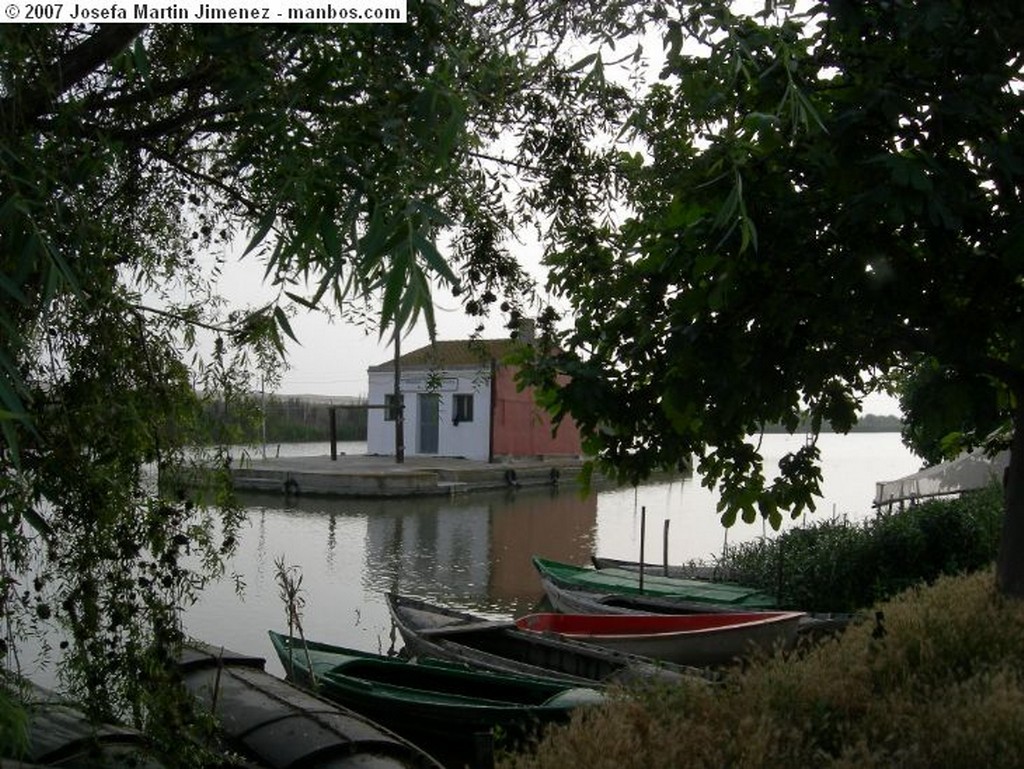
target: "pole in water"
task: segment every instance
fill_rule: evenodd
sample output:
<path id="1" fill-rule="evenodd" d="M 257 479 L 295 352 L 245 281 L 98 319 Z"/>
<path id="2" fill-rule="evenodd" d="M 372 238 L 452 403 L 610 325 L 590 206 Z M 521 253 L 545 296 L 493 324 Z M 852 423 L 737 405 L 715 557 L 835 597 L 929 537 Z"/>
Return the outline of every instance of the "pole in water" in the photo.
<path id="1" fill-rule="evenodd" d="M 669 573 L 669 563 L 668 554 L 669 536 L 670 520 L 666 518 L 664 521 L 663 534 L 663 574 L 667 577 Z"/>
<path id="2" fill-rule="evenodd" d="M 337 449 L 337 410 L 333 405 L 329 407 L 329 425 L 330 451 L 331 461 L 337 461 L 338 452 Z"/>
<path id="3" fill-rule="evenodd" d="M 641 506 L 640 541 L 639 576 L 639 592 L 643 594 L 644 586 L 644 563 L 645 541 L 645 534 L 646 506 Z"/>

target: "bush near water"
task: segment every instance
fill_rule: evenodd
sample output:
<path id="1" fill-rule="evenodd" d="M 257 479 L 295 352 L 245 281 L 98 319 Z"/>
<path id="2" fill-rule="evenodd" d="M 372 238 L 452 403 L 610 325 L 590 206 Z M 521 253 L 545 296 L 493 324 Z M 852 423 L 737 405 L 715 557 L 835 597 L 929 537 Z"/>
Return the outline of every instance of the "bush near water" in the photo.
<path id="1" fill-rule="evenodd" d="M 825 597 L 825 592 L 802 580 L 820 580 L 836 588 L 851 580 L 862 587 L 845 589 L 842 600 L 853 601 L 856 594 L 886 597 L 860 605 L 868 620 L 852 624 L 840 635 L 804 645 L 790 655 L 761 658 L 729 673 L 721 686 L 663 686 L 617 690 L 608 705 L 579 712 L 568 726 L 552 728 L 534 752 L 501 757 L 499 769 L 563 769 L 568 765 L 594 769 L 751 769 L 804 767 L 934 769 L 1018 768 L 1024 765 L 1024 603 L 997 594 L 993 566 L 1002 506 L 1001 491 L 996 487 L 949 502 L 930 502 L 859 525 L 828 521 L 778 537 L 792 595 Z M 779 553 L 771 548 L 749 546 L 729 565 L 752 568 L 758 553 L 763 557 L 762 573 L 768 574 Z"/>
<path id="2" fill-rule="evenodd" d="M 1002 489 L 997 485 L 950 500 L 936 500 L 920 503 L 898 512 L 883 512 L 857 523 L 839 517 L 792 529 L 775 538 L 749 542 L 731 547 L 717 565 L 720 570 L 778 597 L 782 606 L 817 612 L 851 612 L 871 606 L 921 582 L 935 580 L 939 575 L 973 571 L 988 566 L 996 557 L 1003 516 Z"/>

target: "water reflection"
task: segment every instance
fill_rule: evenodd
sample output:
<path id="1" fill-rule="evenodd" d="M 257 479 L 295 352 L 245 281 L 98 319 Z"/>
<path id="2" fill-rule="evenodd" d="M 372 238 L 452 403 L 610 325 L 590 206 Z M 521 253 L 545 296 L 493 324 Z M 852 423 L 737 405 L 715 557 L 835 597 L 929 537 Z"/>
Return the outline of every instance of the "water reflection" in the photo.
<path id="1" fill-rule="evenodd" d="M 592 546 L 597 504 L 593 497 L 584 500 L 573 494 L 553 494 L 543 490 L 495 495 L 480 495 L 442 503 L 384 504 L 368 515 L 366 545 L 365 584 L 368 589 L 379 591 L 393 590 L 424 596 L 441 598 L 486 610 L 499 610 L 537 601 L 542 593 L 529 559 L 535 552 L 548 552 L 554 557 L 571 560 L 586 559 Z"/>
<path id="2" fill-rule="evenodd" d="M 199 604 L 187 613 L 185 626 L 192 635 L 239 651 L 268 655 L 267 629 L 283 627 L 285 611 L 275 579 L 274 561 L 279 558 L 301 570 L 304 605 L 304 628 L 306 636 L 385 653 L 397 643 L 383 599 L 384 592 L 396 591 L 426 598 L 491 617 L 528 612 L 542 599 L 542 590 L 529 558 L 535 553 L 562 560 L 584 562 L 594 550 L 597 513 L 596 496 L 582 497 L 572 490 L 524 489 L 518 491 L 419 499 L 359 500 L 296 498 L 286 500 L 278 495 L 246 494 L 241 501 L 251 510 L 250 521 L 255 531 L 243 535 L 228 570 L 246 584 L 243 596 L 234 595 L 227 589 L 229 580 L 210 586 Z"/>

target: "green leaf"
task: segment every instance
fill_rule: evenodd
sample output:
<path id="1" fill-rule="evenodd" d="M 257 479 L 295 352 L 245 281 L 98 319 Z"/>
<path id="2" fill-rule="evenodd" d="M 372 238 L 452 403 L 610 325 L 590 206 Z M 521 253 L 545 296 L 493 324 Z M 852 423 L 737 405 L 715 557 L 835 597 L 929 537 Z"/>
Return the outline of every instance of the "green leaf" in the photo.
<path id="1" fill-rule="evenodd" d="M 322 287 L 317 293 L 314 299 L 310 299 L 286 290 L 283 294 L 293 301 L 309 309 L 314 310 L 318 309 L 319 305 L 318 300 L 322 295 L 324 290 Z"/>
<path id="2" fill-rule="evenodd" d="M 422 254 L 427 264 L 436 274 L 450 285 L 456 283 L 458 279 L 447 262 L 441 255 L 433 242 L 425 237 L 419 230 L 414 230 L 411 236 L 413 244 L 418 252 Z"/>
<path id="3" fill-rule="evenodd" d="M 10 280 L 7 276 L 0 274 L 0 289 L 12 299 L 19 304 L 25 304 L 27 300 L 20 287 Z"/>
<path id="4" fill-rule="evenodd" d="M 424 215 L 431 226 L 447 228 L 455 225 L 455 221 L 449 216 L 433 205 L 430 201 L 421 198 L 414 201 L 413 208 L 415 211 Z"/>
<path id="5" fill-rule="evenodd" d="M 568 73 L 578 72 L 584 69 L 594 63 L 598 59 L 599 55 L 598 53 L 591 53 L 576 62 L 567 69 Z"/>
<path id="6" fill-rule="evenodd" d="M 300 343 L 293 331 L 286 313 L 283 310 L 280 306 L 275 306 L 273 312 L 275 320 L 280 329 L 290 338 L 297 343 Z"/>
<path id="7" fill-rule="evenodd" d="M 384 291 L 380 310 L 381 320 L 381 332 L 382 336 L 389 323 L 394 322 L 399 329 L 402 325 L 399 321 L 401 309 L 401 300 L 407 277 L 410 262 L 408 250 L 397 252 L 392 260 L 385 278 Z"/>
<path id="8" fill-rule="evenodd" d="M 321 220 L 319 228 L 321 240 L 328 258 L 329 264 L 325 267 L 329 271 L 340 265 L 343 256 L 341 242 L 337 225 L 330 217 L 324 216 Z"/>
<path id="9" fill-rule="evenodd" d="M 271 209 L 265 213 L 258 223 L 254 234 L 250 240 L 242 255 L 244 256 L 250 253 L 261 244 L 276 222 L 277 216 L 276 209 Z M 270 265 L 268 262 L 268 275 L 270 270 Z"/>

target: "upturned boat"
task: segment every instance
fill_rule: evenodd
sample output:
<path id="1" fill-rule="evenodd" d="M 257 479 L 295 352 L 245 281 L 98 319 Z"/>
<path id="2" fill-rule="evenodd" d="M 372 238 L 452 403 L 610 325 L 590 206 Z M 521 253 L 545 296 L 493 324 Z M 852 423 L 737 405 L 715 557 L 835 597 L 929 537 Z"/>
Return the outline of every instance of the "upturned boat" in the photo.
<path id="1" fill-rule="evenodd" d="M 545 574 L 540 574 L 540 581 L 548 601 L 553 609 L 561 613 L 574 614 L 674 614 L 730 612 L 737 610 L 727 605 L 701 603 L 681 598 L 598 592 L 567 587 L 559 584 Z"/>
<path id="2" fill-rule="evenodd" d="M 537 613 L 516 619 L 517 628 L 531 632 L 550 633 L 625 652 L 693 666 L 707 666 L 727 664 L 754 653 L 770 653 L 777 650 L 791 648 L 795 643 L 803 612 L 774 611 L 668 615 L 652 614 L 573 614 Z"/>
<path id="3" fill-rule="evenodd" d="M 202 709 L 217 719 L 224 746 L 234 752 L 242 765 L 275 769 L 298 767 L 305 769 L 443 769 L 443 765 L 418 746 L 353 710 L 271 675 L 264 670 L 264 659 L 194 642 L 184 648 L 179 663 L 183 683 Z"/>
<path id="4" fill-rule="evenodd" d="M 735 613 L 735 609 L 727 605 L 707 604 L 671 597 L 592 592 L 561 587 L 542 575 L 541 582 L 549 603 L 557 612 L 571 614 L 662 614 Z M 798 622 L 798 634 L 812 638 L 833 636 L 841 632 L 851 623 L 863 618 L 860 614 L 845 612 L 805 612 Z M 773 610 L 756 610 L 762 612 Z"/>

